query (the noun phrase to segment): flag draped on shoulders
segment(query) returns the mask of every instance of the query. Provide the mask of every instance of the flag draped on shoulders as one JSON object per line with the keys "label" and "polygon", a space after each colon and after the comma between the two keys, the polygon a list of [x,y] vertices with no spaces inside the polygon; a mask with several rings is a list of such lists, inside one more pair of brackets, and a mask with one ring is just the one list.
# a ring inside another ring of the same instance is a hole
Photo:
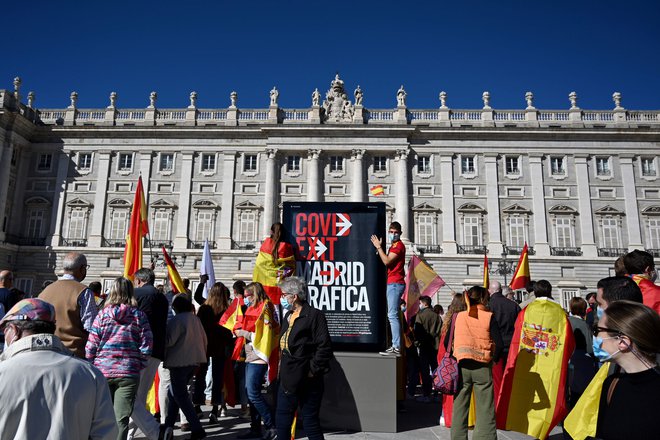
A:
{"label": "flag draped on shoulders", "polygon": [[525,243],[522,251],[515,271],[510,283],[509,287],[514,290],[521,289],[525,288],[527,284],[531,279],[528,256],[528,247],[527,243]]}
{"label": "flag draped on shoulders", "polygon": [[278,285],[281,280],[295,273],[295,258],[292,245],[286,242],[280,242],[278,245],[278,257],[274,263],[272,253],[274,245],[274,241],[269,237],[263,243],[258,253],[253,272],[253,281],[261,283],[265,291],[273,304],[279,305],[281,292]]}
{"label": "flag draped on shoulders", "polygon": [[500,395],[497,401],[496,416],[498,429],[517,431],[543,440],[554,427],[565,417],[567,410],[565,397],[568,369],[568,362],[574,350],[574,339],[572,330],[565,312],[559,304],[547,298],[538,298],[532,302],[518,315],[506,365]]}
{"label": "flag draped on shoulders", "polygon": [[135,194],[130,220],[128,233],[126,239],[124,258],[124,271],[123,276],[132,281],[136,271],[143,267],[143,237],[149,232],[148,225],[147,209],[141,177],[139,177]]}
{"label": "flag draped on shoulders", "polygon": [[660,286],[656,285],[647,275],[636,274],[638,275],[632,275],[631,277],[639,287],[642,293],[643,299],[643,304],[651,308],[660,314]]}
{"label": "flag draped on shoulders", "polygon": [[165,248],[166,247],[162,247],[163,254],[165,262],[167,267],[168,275],[172,289],[173,293],[185,293],[186,291],[181,278],[175,266],[167,252]]}
{"label": "flag draped on shoulders", "polygon": [[600,400],[603,384],[608,375],[610,363],[606,362],[599,370],[587,387],[574,407],[564,421],[563,426],[566,432],[575,440],[583,440],[587,437],[595,437],[597,428],[598,414]]}
{"label": "flag draped on shoulders", "polygon": [[489,288],[489,263],[488,258],[486,254],[484,254],[483,278],[483,287],[487,289]]}
{"label": "flag draped on shoulders", "polygon": [[243,329],[254,334],[252,341],[254,352],[259,358],[268,363],[268,382],[271,383],[277,378],[277,374],[279,362],[279,325],[275,317],[274,305],[267,300],[256,306],[252,306],[248,307],[245,313],[243,324]]}
{"label": "flag draped on shoulders", "polygon": [[[219,324],[223,326],[232,332],[243,327],[243,320],[244,316],[242,310],[242,304],[239,304],[239,299],[235,297],[234,299],[228,308],[221,317]],[[237,361],[245,361],[241,357],[244,344],[244,338],[241,337],[237,338],[234,346],[234,350],[230,359]]]}
{"label": "flag draped on shoulders", "polygon": [[416,255],[413,255],[409,262],[405,285],[406,285],[403,296],[406,302],[406,310],[405,314],[407,323],[416,314],[419,308],[419,299],[421,295],[431,296],[437,292],[445,283],[443,279],[427,264]]}

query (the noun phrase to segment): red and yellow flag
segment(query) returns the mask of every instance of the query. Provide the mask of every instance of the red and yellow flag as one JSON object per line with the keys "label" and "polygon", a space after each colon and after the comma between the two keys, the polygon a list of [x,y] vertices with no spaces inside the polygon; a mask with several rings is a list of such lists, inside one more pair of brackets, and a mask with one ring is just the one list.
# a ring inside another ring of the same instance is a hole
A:
{"label": "red and yellow flag", "polygon": [[376,185],[370,188],[370,193],[375,196],[380,196],[384,194],[384,189],[382,185]]}
{"label": "red and yellow flag", "polygon": [[406,302],[406,307],[405,318],[407,322],[419,311],[419,298],[423,295],[432,297],[445,283],[443,279],[427,264],[416,255],[413,255],[410,260],[406,277],[405,289],[403,296]]}
{"label": "red and yellow flag", "polygon": [[601,394],[604,382],[607,377],[610,366],[610,362],[605,362],[594,377],[583,393],[574,407],[563,422],[563,426],[566,432],[574,439],[582,439],[596,436],[597,425]]}
{"label": "red and yellow flag", "polygon": [[528,246],[526,241],[520,256],[519,261],[509,286],[513,290],[525,288],[527,284],[531,279],[529,267],[528,254]]}
{"label": "red and yellow flag", "polygon": [[148,225],[147,210],[141,176],[139,176],[130,220],[129,230],[126,239],[124,258],[124,277],[132,281],[135,272],[141,268],[143,264],[142,252],[143,238],[149,232]]}
{"label": "red and yellow flag", "polygon": [[518,316],[504,374],[499,399],[496,395],[497,406],[496,411],[497,428],[520,432],[542,440],[546,438],[550,431],[567,415],[566,394],[566,387],[568,371],[568,363],[574,349],[574,336],[566,314],[561,305],[547,298],[538,298],[530,303]]}
{"label": "red and yellow flag", "polygon": [[248,307],[245,313],[243,324],[243,329],[250,332],[254,333],[252,340],[252,345],[254,352],[257,356],[268,364],[268,382],[272,383],[277,377],[279,361],[279,325],[274,316],[274,307],[271,301],[266,300],[258,305]]}
{"label": "red and yellow flag", "polygon": [[286,242],[280,242],[278,246],[278,258],[274,264],[272,254],[274,243],[271,238],[267,238],[262,244],[256,259],[253,274],[253,281],[261,283],[265,291],[273,304],[278,305],[280,304],[281,289],[277,286],[281,280],[291,275],[295,274],[295,258],[292,245]]}
{"label": "red and yellow flag", "polygon": [[483,287],[487,289],[489,288],[489,263],[488,258],[486,254],[484,254],[483,278]]}
{"label": "red and yellow flag", "polygon": [[186,291],[181,278],[175,266],[167,252],[165,248],[166,247],[162,247],[164,257],[168,272],[168,275],[172,289],[173,293],[185,293]]}

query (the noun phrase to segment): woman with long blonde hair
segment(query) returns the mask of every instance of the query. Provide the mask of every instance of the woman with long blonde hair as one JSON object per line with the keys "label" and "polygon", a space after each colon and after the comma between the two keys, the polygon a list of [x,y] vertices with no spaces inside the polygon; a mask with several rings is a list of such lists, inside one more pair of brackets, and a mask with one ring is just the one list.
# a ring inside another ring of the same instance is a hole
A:
{"label": "woman with long blonde hair", "polygon": [[127,439],[129,421],[138,387],[140,371],[145,368],[152,349],[152,332],[146,315],[138,309],[133,293],[133,286],[130,280],[119,276],[113,283],[103,309],[98,313],[91,328],[86,346],[86,357],[106,376],[113,399],[115,414],[119,430],[118,440]]}
{"label": "woman with long blonde hair", "polygon": [[[254,282],[247,285],[244,292],[244,301],[247,307],[244,318],[243,328],[235,331],[236,336],[245,340],[246,384],[247,393],[250,404],[251,426],[249,431],[237,438],[262,438],[269,440],[276,438],[277,432],[275,428],[273,410],[264,399],[261,393],[262,386],[267,373],[270,382],[277,377],[277,365],[279,350],[279,326],[275,318],[274,306],[260,282]],[[266,432],[261,436],[261,424],[262,420]]]}

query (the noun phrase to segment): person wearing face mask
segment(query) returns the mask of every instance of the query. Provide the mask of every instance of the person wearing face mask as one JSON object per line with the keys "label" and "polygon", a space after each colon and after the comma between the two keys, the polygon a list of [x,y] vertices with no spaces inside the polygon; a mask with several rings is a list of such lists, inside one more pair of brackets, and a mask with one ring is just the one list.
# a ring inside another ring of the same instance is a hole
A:
{"label": "person wearing face mask", "polygon": [[390,326],[392,341],[391,346],[379,354],[387,356],[400,356],[401,326],[398,315],[399,307],[399,302],[405,289],[405,246],[401,240],[401,225],[397,222],[392,222],[388,229],[388,238],[391,243],[391,247],[387,253],[382,249],[382,239],[372,234],[371,241],[375,248],[378,255],[387,268],[387,315]]}
{"label": "person wearing face mask", "polygon": [[624,256],[624,264],[627,272],[633,280],[637,283],[641,290],[643,297],[643,303],[660,314],[660,286],[656,285],[657,275],[657,271],[651,254],[647,252],[639,250],[634,250]]}
{"label": "person wearing face mask", "polygon": [[[244,303],[247,307],[242,324],[234,328],[234,333],[238,338],[237,344],[244,346],[246,367],[245,372],[245,380],[248,399],[250,403],[251,426],[249,431],[238,436],[239,439],[262,438],[268,440],[276,439],[276,432],[272,408],[268,405],[261,392],[265,376],[270,384],[277,378],[279,355],[279,325],[275,317],[275,308],[260,282],[254,282],[247,285],[244,292]],[[261,426],[262,420],[265,430],[263,437]]]}
{"label": "person wearing face mask", "polygon": [[660,404],[660,372],[655,358],[660,351],[660,316],[647,306],[626,300],[610,303],[594,330],[594,354],[602,361],[609,361],[617,364],[623,371],[610,376],[604,381],[600,397],[596,437],[604,439],[635,439],[648,438],[660,432],[660,419],[657,415]]}
{"label": "person wearing face mask", "polygon": [[2,405],[0,412],[0,439],[86,439],[115,440],[118,433],[113,405],[107,382],[101,371],[88,362],[73,356],[72,352],[64,346],[61,340],[53,334],[55,330],[56,314],[54,306],[40,299],[32,298],[19,301],[10,309],[0,323],[0,329],[4,330],[6,349],[0,357],[0,401]]}
{"label": "person wearing face mask", "polygon": [[308,302],[308,290],[304,279],[297,277],[290,277],[280,283],[282,294],[280,303],[285,311],[285,315],[280,334],[280,355],[279,384],[276,415],[276,422],[278,438],[287,440],[291,435],[291,427],[296,409],[300,406],[299,415],[302,419],[306,434],[310,440],[324,439],[319,420],[319,414],[323,392],[323,377],[329,370],[329,363],[333,353],[326,318],[322,312],[312,307]]}

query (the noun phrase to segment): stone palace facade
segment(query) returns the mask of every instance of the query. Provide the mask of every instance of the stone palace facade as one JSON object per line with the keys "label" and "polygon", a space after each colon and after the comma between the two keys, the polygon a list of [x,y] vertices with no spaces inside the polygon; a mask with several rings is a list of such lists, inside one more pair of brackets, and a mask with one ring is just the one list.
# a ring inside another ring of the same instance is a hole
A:
{"label": "stone palace facade", "polygon": [[[197,279],[204,239],[212,243],[217,278],[225,282],[249,278],[260,241],[279,218],[283,201],[379,201],[387,203],[388,219],[400,221],[409,254],[420,253],[454,289],[482,281],[483,252],[488,252],[493,278],[508,281],[525,241],[531,246],[530,266],[533,279],[549,279],[561,301],[595,288],[597,280],[611,274],[614,259],[630,249],[643,248],[660,257],[660,111],[631,111],[621,107],[621,94],[613,94],[614,110],[590,111],[579,109],[575,92],[569,95],[567,110],[539,110],[534,107],[532,93],[525,94],[526,108],[519,110],[493,110],[488,92],[484,92],[482,109],[458,110],[450,108],[447,93],[440,93],[440,108],[424,110],[408,109],[403,86],[398,90],[391,109],[370,109],[359,85],[352,94],[337,75],[324,96],[315,89],[308,109],[283,109],[278,106],[278,90],[271,90],[268,109],[240,109],[237,93],[231,92],[229,108],[199,109],[194,91],[186,108],[160,109],[155,91],[144,109],[122,109],[114,92],[106,109],[78,109],[76,92],[71,93],[69,107],[61,109],[37,109],[32,91],[23,98],[18,77],[12,90],[0,90],[0,214],[0,268],[12,268],[20,288],[37,294],[44,280],[53,279],[67,250],[84,251],[91,266],[87,279],[108,282],[122,273],[123,248],[137,179],[141,174],[147,194],[151,235],[155,254],[160,246],[171,248],[182,276]],[[443,305],[449,303],[450,290],[443,288],[439,297]],[[164,280],[166,272],[159,260],[156,274]],[[371,188],[382,188],[382,195],[372,195]]]}

